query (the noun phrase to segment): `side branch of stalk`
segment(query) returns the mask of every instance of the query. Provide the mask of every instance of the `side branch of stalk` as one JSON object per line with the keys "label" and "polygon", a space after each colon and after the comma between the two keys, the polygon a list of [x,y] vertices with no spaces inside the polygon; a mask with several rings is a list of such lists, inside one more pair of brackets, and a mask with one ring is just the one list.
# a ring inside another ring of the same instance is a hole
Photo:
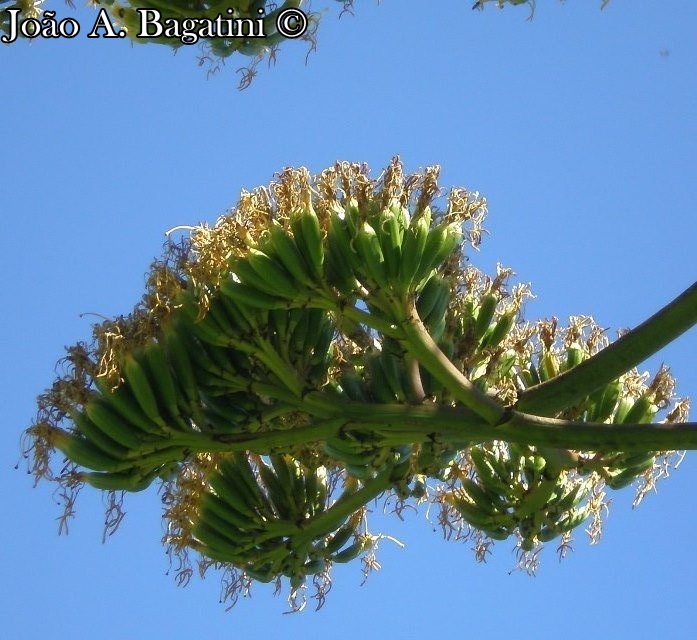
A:
{"label": "side branch of stalk", "polygon": [[516,410],[541,416],[552,416],[567,407],[578,403],[589,395],[639,364],[677,338],[697,323],[697,282],[644,322],[574,368],[548,381],[528,389],[521,394],[516,405]]}

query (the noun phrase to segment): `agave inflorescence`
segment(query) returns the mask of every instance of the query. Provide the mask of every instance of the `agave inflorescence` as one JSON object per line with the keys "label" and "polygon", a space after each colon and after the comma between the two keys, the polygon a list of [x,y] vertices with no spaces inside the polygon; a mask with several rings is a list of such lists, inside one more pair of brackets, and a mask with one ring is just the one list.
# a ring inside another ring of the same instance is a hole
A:
{"label": "agave inflorescence", "polygon": [[361,558],[369,569],[380,537],[367,529],[367,505],[376,498],[437,505],[446,537],[474,539],[481,558],[494,540],[514,539],[522,567],[532,571],[543,543],[556,539],[565,550],[575,529],[585,525],[593,541],[598,539],[605,492],[640,480],[638,501],[676,458],[675,449],[697,448],[697,429],[686,423],[688,401],[674,398],[674,383],[665,367],[650,381],[633,367],[697,321],[696,285],[652,318],[612,344],[591,317],[575,317],[562,329],[555,318],[527,324],[520,311],[529,291],[525,285],[508,285],[513,272],[501,266],[491,278],[470,265],[464,251],[479,244],[487,203],[475,193],[454,188],[442,199],[436,166],[407,176],[396,157],[376,180],[364,165],[339,163],[312,177],[306,169],[284,169],[270,186],[243,193],[237,206],[212,227],[201,225],[177,242],[170,233],[164,258],[152,264],[145,295],[131,314],[95,325],[93,344],[79,343],[67,351],[67,370],[40,399],[37,418],[27,431],[26,453],[36,476],[60,484],[69,516],[76,491],[84,485],[110,491],[112,508],[120,491],[141,491],[160,478],[165,488],[168,551],[179,559],[181,581],[192,575],[189,552],[199,553],[202,570],[212,566],[225,570],[226,596],[234,602],[255,581],[289,581],[292,607],[302,608],[304,583],[311,578],[321,605],[333,564]]}

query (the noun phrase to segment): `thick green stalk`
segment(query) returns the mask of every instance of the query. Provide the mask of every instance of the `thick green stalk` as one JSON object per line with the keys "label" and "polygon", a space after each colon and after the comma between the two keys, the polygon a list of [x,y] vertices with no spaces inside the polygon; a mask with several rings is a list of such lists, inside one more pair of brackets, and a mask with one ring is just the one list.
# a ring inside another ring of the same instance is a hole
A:
{"label": "thick green stalk", "polygon": [[[606,452],[621,451],[637,451],[697,450],[697,423],[653,424],[603,424],[576,422],[536,416],[510,410],[496,427],[466,407],[455,407],[431,404],[416,405],[396,404],[392,405],[354,402],[336,402],[337,417],[319,420],[311,425],[265,431],[219,434],[182,434],[172,446],[190,447],[192,451],[234,452],[248,450],[261,455],[267,454],[273,449],[281,450],[295,446],[324,441],[342,431],[360,433],[364,437],[373,437],[377,446],[391,446],[440,440],[455,448],[465,448],[476,443],[500,440],[523,445]],[[134,461],[130,460],[125,465],[132,466]]]}
{"label": "thick green stalk", "polygon": [[495,428],[496,439],[523,444],[584,451],[615,452],[669,451],[676,450],[697,449],[697,423],[649,424],[611,424],[581,423],[512,412],[508,419]]}
{"label": "thick green stalk", "polygon": [[640,325],[576,367],[546,382],[528,389],[521,394],[515,407],[520,411],[541,416],[552,416],[565,408],[576,404],[589,395],[639,364],[678,337],[697,323],[697,282],[667,305]]}

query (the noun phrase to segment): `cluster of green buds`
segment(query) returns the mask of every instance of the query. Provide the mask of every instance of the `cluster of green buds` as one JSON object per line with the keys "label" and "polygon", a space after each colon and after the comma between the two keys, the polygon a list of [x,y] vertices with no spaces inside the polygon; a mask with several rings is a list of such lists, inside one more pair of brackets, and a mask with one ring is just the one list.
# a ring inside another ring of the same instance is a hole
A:
{"label": "cluster of green buds", "polygon": [[[585,524],[597,539],[605,490],[620,489],[638,479],[642,496],[666,468],[678,441],[685,448],[696,446],[694,429],[685,424],[688,402],[675,400],[673,379],[663,368],[649,384],[633,367],[695,322],[695,286],[642,327],[611,344],[591,318],[573,318],[564,330],[553,319],[531,324],[520,318],[528,287],[507,285],[513,272],[500,266],[492,278],[468,264],[467,248],[479,245],[486,202],[475,193],[455,188],[442,199],[436,166],[408,176],[396,157],[376,180],[364,165],[340,162],[313,177],[306,169],[284,169],[270,186],[243,193],[237,207],[210,226],[200,225],[176,240],[173,229],[164,258],[153,263],[142,300],[129,315],[96,324],[92,343],[69,347],[64,372],[40,398],[38,415],[26,433],[26,452],[35,475],[60,484],[69,514],[78,489],[86,485],[115,494],[144,490],[154,482],[164,483],[168,550],[178,558],[181,576],[191,574],[189,553],[197,554],[202,569],[217,567],[233,575],[232,601],[253,582],[288,581],[292,607],[302,608],[305,583],[311,579],[321,599],[333,564],[359,558],[370,569],[379,536],[368,531],[367,506],[377,498],[441,506],[441,524],[460,538],[475,535],[482,545],[511,538],[527,569],[544,543],[559,538],[567,545],[573,530]],[[674,430],[651,426],[660,418]]]}

